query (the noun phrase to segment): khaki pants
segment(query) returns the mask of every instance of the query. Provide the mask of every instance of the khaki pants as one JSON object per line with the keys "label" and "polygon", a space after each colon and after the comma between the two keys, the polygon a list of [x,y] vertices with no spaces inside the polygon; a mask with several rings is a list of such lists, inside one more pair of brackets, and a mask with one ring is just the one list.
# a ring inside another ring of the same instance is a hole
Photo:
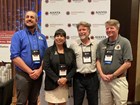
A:
{"label": "khaki pants", "polygon": [[128,91],[128,83],[126,79],[126,77],[119,77],[121,78],[117,78],[115,79],[110,82],[106,82],[101,79],[100,84],[100,97],[101,105],[115,105],[113,104],[118,105],[127,105]]}

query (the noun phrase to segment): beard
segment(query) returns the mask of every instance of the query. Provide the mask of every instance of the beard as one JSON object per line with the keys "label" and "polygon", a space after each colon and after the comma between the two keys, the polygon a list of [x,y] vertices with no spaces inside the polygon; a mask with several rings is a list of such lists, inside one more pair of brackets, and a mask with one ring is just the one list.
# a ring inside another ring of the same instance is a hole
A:
{"label": "beard", "polygon": [[88,36],[80,36],[81,41],[82,40],[86,38]]}
{"label": "beard", "polygon": [[35,29],[36,27],[36,25],[29,26],[25,24],[24,24],[27,29]]}

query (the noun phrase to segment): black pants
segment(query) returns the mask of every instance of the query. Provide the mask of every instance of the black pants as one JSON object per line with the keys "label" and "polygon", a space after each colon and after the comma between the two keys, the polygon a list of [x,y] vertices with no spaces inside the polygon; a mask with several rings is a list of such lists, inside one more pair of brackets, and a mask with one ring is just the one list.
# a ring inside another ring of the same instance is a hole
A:
{"label": "black pants", "polygon": [[28,105],[37,105],[37,100],[39,95],[42,82],[43,73],[37,80],[32,80],[27,73],[16,71],[16,75],[15,79],[16,81],[17,97],[17,105],[26,105],[27,99],[28,101]]}
{"label": "black pants", "polygon": [[74,77],[73,82],[74,101],[74,105],[82,105],[84,99],[85,93],[85,91],[87,95],[88,105],[98,105],[98,93],[99,85],[99,81],[98,77],[97,72],[93,72],[95,73],[92,73],[84,75],[83,74],[77,73],[76,74]]}

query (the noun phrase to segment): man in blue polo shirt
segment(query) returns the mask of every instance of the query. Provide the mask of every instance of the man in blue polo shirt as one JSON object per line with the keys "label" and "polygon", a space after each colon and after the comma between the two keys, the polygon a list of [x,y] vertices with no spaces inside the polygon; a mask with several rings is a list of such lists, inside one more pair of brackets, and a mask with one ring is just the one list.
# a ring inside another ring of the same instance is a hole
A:
{"label": "man in blue polo shirt", "polygon": [[28,99],[28,105],[37,105],[37,100],[39,95],[42,82],[42,75],[43,77],[42,68],[42,61],[44,54],[45,51],[47,47],[47,44],[45,36],[37,31],[37,23],[38,19],[37,18],[37,14],[33,11],[27,11],[25,15],[25,29],[18,31],[13,35],[11,42],[11,47],[10,49],[11,55],[10,57],[16,67],[16,74],[15,81],[16,79],[17,98],[17,104],[26,105]]}

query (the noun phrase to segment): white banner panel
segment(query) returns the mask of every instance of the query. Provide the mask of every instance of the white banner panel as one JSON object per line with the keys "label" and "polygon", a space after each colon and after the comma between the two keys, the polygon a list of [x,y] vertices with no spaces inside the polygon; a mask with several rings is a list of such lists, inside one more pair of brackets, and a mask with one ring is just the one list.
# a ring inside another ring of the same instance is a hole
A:
{"label": "white banner panel", "polygon": [[[65,30],[67,34],[67,42],[68,46],[74,39],[78,38],[78,32],[77,34],[76,24],[80,22],[81,21],[85,21],[90,23],[91,25],[91,33],[90,38],[95,38],[99,41],[105,38],[106,38],[105,28],[104,23],[108,20],[110,19],[110,0],[42,0],[42,16],[41,21],[42,19],[41,26],[41,30],[44,35],[46,35],[46,36],[48,43],[49,46],[53,44],[54,41],[53,38],[55,31],[59,28],[61,28]],[[71,94],[68,102],[67,105],[73,105],[73,101],[72,94]],[[83,105],[88,105],[86,99],[86,97]],[[42,104],[44,104],[44,97],[41,97],[41,101],[43,100]],[[70,93],[72,93],[72,89],[70,89]]]}
{"label": "white banner panel", "polygon": [[77,30],[75,26],[78,23],[81,21],[85,21],[91,23],[91,33],[90,37],[98,39],[99,41],[106,37],[104,23],[108,20],[110,19],[110,0],[42,0],[42,24],[41,22],[42,29],[41,29],[43,34],[45,34],[47,39],[48,43],[49,46],[53,44],[53,38],[55,31],[59,28],[61,28],[65,30],[67,34],[67,41],[68,45],[70,44],[73,39],[78,38]]}

